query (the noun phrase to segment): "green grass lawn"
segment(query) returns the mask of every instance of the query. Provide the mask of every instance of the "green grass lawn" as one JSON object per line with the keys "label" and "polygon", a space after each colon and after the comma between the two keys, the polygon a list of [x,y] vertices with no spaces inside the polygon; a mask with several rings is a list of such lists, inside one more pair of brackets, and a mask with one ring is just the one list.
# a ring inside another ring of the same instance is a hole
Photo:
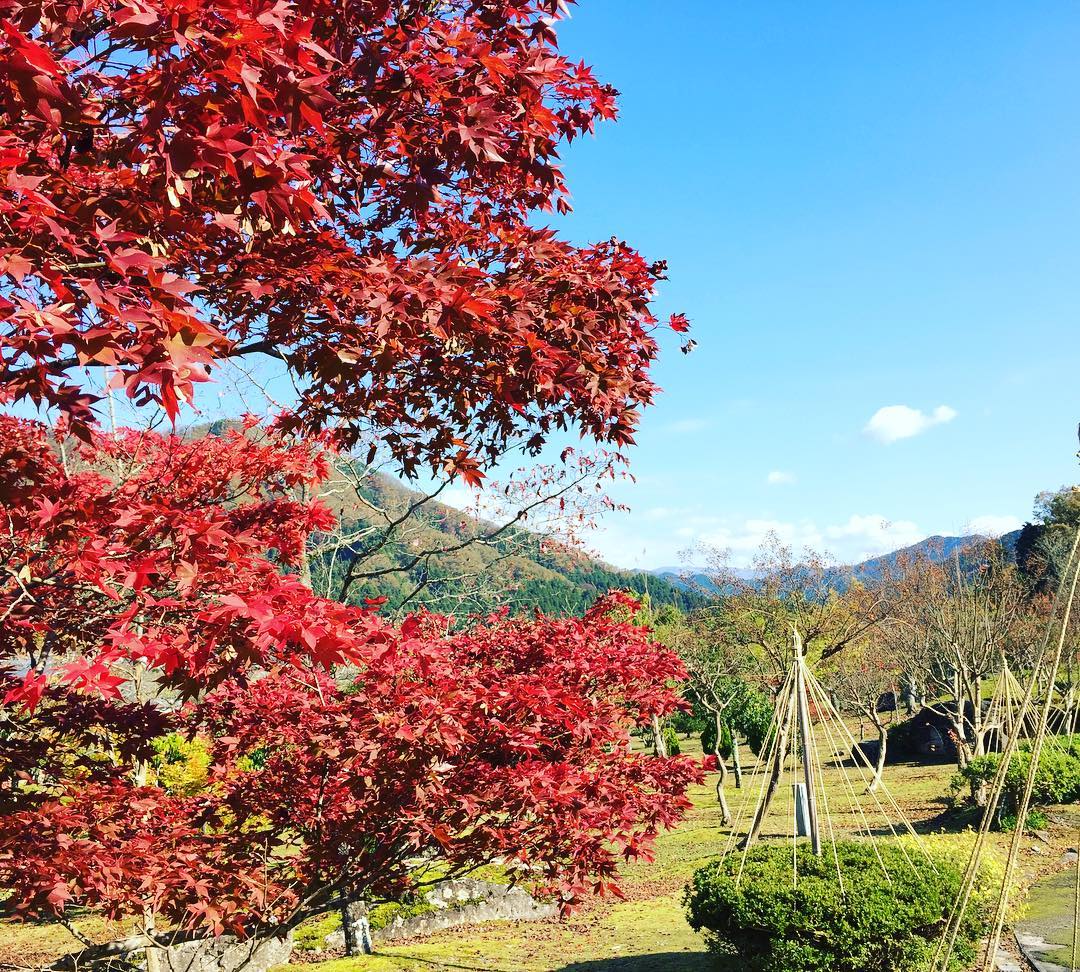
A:
{"label": "green grass lawn", "polygon": [[[712,774],[705,784],[691,789],[692,810],[678,828],[659,837],[653,862],[638,861],[626,865],[621,884],[627,900],[593,899],[569,919],[514,923],[496,922],[444,932],[425,939],[382,944],[377,955],[301,965],[308,972],[388,972],[392,970],[480,970],[514,972],[547,972],[554,969],[611,972],[686,972],[709,969],[730,972],[707,953],[704,940],[687,925],[681,903],[682,889],[695,869],[724,852],[731,831],[721,827]],[[953,765],[900,765],[886,768],[886,784],[911,823],[926,831],[944,808]],[[833,831],[838,839],[860,832],[863,813],[876,833],[889,833],[873,797],[866,795],[857,779],[850,791],[834,759],[836,751],[821,741],[823,774]],[[0,963],[42,962],[78,947],[68,932],[56,924],[14,924],[3,921],[0,925]],[[1048,871],[1075,834],[1075,824],[1052,834],[1053,847],[1028,848],[1022,859],[1023,884]],[[791,839],[792,802],[790,773],[784,780],[762,834],[767,839]],[[734,813],[744,812],[742,830],[758,793],[753,776],[754,756],[743,749],[747,778],[743,790],[727,790]],[[113,937],[117,930],[90,916],[75,923],[97,941]],[[695,740],[683,741],[684,752],[697,755],[700,750]],[[967,842],[968,836],[960,833],[943,839]],[[294,952],[294,963],[303,959],[303,951]],[[1006,839],[1006,835],[994,835],[995,844]]]}
{"label": "green grass lawn", "polygon": [[[485,970],[491,972],[547,972],[551,970],[579,970],[583,972],[685,972],[724,969],[707,951],[703,938],[688,926],[681,903],[682,889],[695,869],[724,852],[730,831],[721,827],[713,776],[705,784],[692,789],[693,810],[677,829],[659,838],[654,862],[634,862],[625,867],[622,885],[627,901],[594,900],[569,919],[513,923],[498,922],[443,932],[426,939],[379,945],[377,955],[303,965],[310,972],[389,972],[393,970]],[[941,812],[953,766],[900,766],[888,768],[885,780],[912,823],[923,824]],[[837,837],[856,833],[862,818],[852,805],[853,798],[875,829],[883,829],[886,821],[876,813],[875,801],[856,784],[854,796],[848,790],[838,769],[828,764],[829,753],[824,745],[826,793]],[[781,838],[790,834],[793,804],[788,778],[779,790],[763,835]],[[754,755],[744,750],[748,784],[741,790],[728,789],[729,801],[734,813],[757,797],[749,771],[753,769]],[[683,742],[684,752],[700,753],[696,740]]]}
{"label": "green grass lawn", "polygon": [[667,972],[714,968],[701,937],[686,924],[680,901],[683,885],[696,867],[722,852],[728,831],[721,829],[712,786],[703,786],[693,789],[694,811],[679,829],[664,836],[658,844],[655,862],[629,864],[624,873],[623,890],[629,900],[596,900],[569,919],[511,923],[497,922],[441,933],[425,940],[382,945],[374,956],[319,963],[305,968],[322,972],[379,972],[402,969],[465,969],[534,972],[551,969],[644,970]]}

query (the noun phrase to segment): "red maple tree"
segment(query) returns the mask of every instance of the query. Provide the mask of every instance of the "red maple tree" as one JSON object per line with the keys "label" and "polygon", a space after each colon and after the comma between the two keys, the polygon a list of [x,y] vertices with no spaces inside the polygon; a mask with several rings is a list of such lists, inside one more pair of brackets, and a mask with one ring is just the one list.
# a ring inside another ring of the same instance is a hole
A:
{"label": "red maple tree", "polygon": [[[444,876],[496,858],[518,866],[572,904],[587,890],[612,890],[618,856],[645,853],[657,829],[679,818],[694,765],[629,753],[628,728],[674,706],[680,663],[626,619],[628,604],[610,597],[581,620],[491,618],[464,631],[430,615],[394,627],[367,611],[313,596],[298,571],[309,534],[330,527],[328,511],[302,497],[327,473],[324,447],[351,449],[376,437],[408,476],[426,466],[474,482],[514,442],[536,452],[552,431],[574,425],[594,440],[626,444],[655,389],[648,372],[657,352],[649,303],[662,270],[619,241],[576,247],[534,222],[534,213],[567,208],[557,148],[614,113],[614,91],[557,53],[552,27],[558,0],[345,0],[56,0],[0,0],[0,405],[58,412],[56,427],[0,416],[0,655],[4,747],[0,762],[0,886],[10,890],[3,907],[29,917],[80,905],[147,922],[134,940],[88,949],[81,959],[230,930],[248,935],[288,927],[342,896],[391,897],[423,881],[426,861]],[[160,405],[171,420],[227,360],[259,354],[282,360],[297,383],[296,405],[266,434],[252,428],[200,439],[97,427],[104,373],[138,405]],[[152,772],[158,744],[171,737],[205,748],[207,773],[195,786],[172,790]]]}
{"label": "red maple tree", "polygon": [[313,431],[331,423],[350,445],[372,427],[409,473],[429,462],[469,476],[512,437],[539,448],[551,428],[575,423],[595,439],[625,444],[655,390],[648,371],[656,352],[649,301],[663,269],[616,240],[579,248],[530,221],[530,213],[568,207],[557,147],[614,114],[614,91],[557,53],[551,25],[559,0],[334,0],[84,0],[0,1],[0,269],[10,282],[0,307],[0,400],[45,402],[70,414],[76,431],[92,422],[93,395],[70,375],[74,366],[115,368],[135,401],[158,400],[172,416],[221,359],[262,353],[284,360],[303,387],[288,427]]}
{"label": "red maple tree", "polygon": [[[658,829],[675,822],[688,806],[682,792],[700,772],[689,760],[659,760],[629,751],[629,728],[679,705],[673,686],[685,675],[679,661],[629,620],[635,602],[618,593],[603,599],[585,617],[559,620],[495,617],[459,632],[447,618],[420,614],[395,629],[371,612],[316,597],[286,570],[298,563],[307,531],[326,523],[326,510],[288,498],[297,482],[315,483],[326,467],[319,450],[238,430],[193,441],[135,432],[96,436],[93,447],[51,440],[38,424],[0,418],[0,494],[9,528],[0,540],[7,575],[0,587],[0,657],[22,669],[3,676],[4,744],[0,766],[0,885],[12,892],[6,906],[20,916],[60,914],[70,905],[88,906],[114,918],[152,914],[165,921],[162,942],[232,932],[282,931],[345,896],[381,900],[499,859],[573,904],[587,891],[612,891],[619,857],[646,853]],[[201,743],[209,757],[206,775],[195,788],[173,792],[152,777],[156,742],[170,732]]]}

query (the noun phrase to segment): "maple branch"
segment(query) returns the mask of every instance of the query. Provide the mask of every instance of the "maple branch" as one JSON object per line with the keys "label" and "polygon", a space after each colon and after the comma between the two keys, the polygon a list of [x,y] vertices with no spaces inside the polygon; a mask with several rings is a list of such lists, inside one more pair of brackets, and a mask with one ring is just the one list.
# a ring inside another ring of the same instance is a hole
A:
{"label": "maple branch", "polygon": [[252,354],[264,354],[282,361],[288,363],[288,356],[279,350],[276,344],[268,340],[262,340],[246,345],[235,347],[222,354],[222,357],[234,358],[246,356]]}

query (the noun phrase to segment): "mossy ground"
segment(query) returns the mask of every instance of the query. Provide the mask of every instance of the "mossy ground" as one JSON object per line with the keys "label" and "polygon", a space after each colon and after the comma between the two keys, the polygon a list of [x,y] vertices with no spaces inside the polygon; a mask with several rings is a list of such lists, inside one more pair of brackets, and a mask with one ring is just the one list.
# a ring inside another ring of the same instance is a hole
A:
{"label": "mossy ground", "polygon": [[[1074,957],[1074,918],[1076,902],[1076,872],[1075,865],[1046,876],[1032,885],[1025,901],[1022,915],[1017,924],[1017,931],[1030,936],[1036,936],[1057,947],[1048,951],[1042,956],[1044,960],[1072,969],[1076,964],[1073,959],[1080,958],[1080,947]],[[1062,815],[1067,817],[1075,835],[1080,827],[1080,812]]]}
{"label": "mossy ground", "polygon": [[[82,943],[60,924],[54,922],[26,923],[7,920],[0,922],[0,968],[8,965],[33,967],[53,960],[62,955],[83,948]],[[132,923],[109,922],[95,916],[86,916],[71,922],[80,933],[96,941],[108,941],[123,937],[131,931]]]}

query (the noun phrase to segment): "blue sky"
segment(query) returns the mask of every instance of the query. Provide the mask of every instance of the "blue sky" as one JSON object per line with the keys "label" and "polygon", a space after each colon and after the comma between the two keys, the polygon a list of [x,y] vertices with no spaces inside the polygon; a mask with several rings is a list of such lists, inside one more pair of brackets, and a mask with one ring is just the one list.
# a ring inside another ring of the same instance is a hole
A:
{"label": "blue sky", "polygon": [[[611,490],[632,511],[608,516],[588,542],[612,564],[645,568],[679,564],[681,551],[701,543],[731,550],[734,565],[745,564],[767,532],[848,563],[937,534],[1005,531],[1029,516],[1036,491],[1076,482],[1080,291],[1080,9],[1076,2],[737,3],[696,0],[583,0],[557,29],[564,53],[587,62],[621,91],[621,120],[566,148],[563,156],[576,208],[559,229],[581,243],[618,235],[671,268],[656,308],[660,317],[679,310],[692,318],[697,350],[685,357],[671,334],[656,375],[665,392],[646,416],[631,459],[636,481]],[[245,407],[220,375],[217,392],[200,390],[201,408],[236,413]],[[468,506],[468,489],[455,486],[443,498]],[[287,404],[290,385],[270,380],[270,388]]]}
{"label": "blue sky", "polygon": [[562,229],[582,241],[618,235],[671,267],[657,309],[690,315],[698,348],[685,358],[671,339],[657,375],[665,393],[646,417],[631,462],[638,481],[616,490],[633,512],[608,519],[591,541],[612,562],[634,568],[679,563],[679,550],[699,541],[727,547],[742,561],[770,527],[798,547],[807,543],[848,561],[938,533],[1009,528],[1029,515],[1035,492],[1076,481],[1080,289],[1080,7],[1073,3],[766,4],[636,0],[584,0],[558,31],[564,52],[588,62],[621,91],[621,119],[563,153],[576,209]]}

